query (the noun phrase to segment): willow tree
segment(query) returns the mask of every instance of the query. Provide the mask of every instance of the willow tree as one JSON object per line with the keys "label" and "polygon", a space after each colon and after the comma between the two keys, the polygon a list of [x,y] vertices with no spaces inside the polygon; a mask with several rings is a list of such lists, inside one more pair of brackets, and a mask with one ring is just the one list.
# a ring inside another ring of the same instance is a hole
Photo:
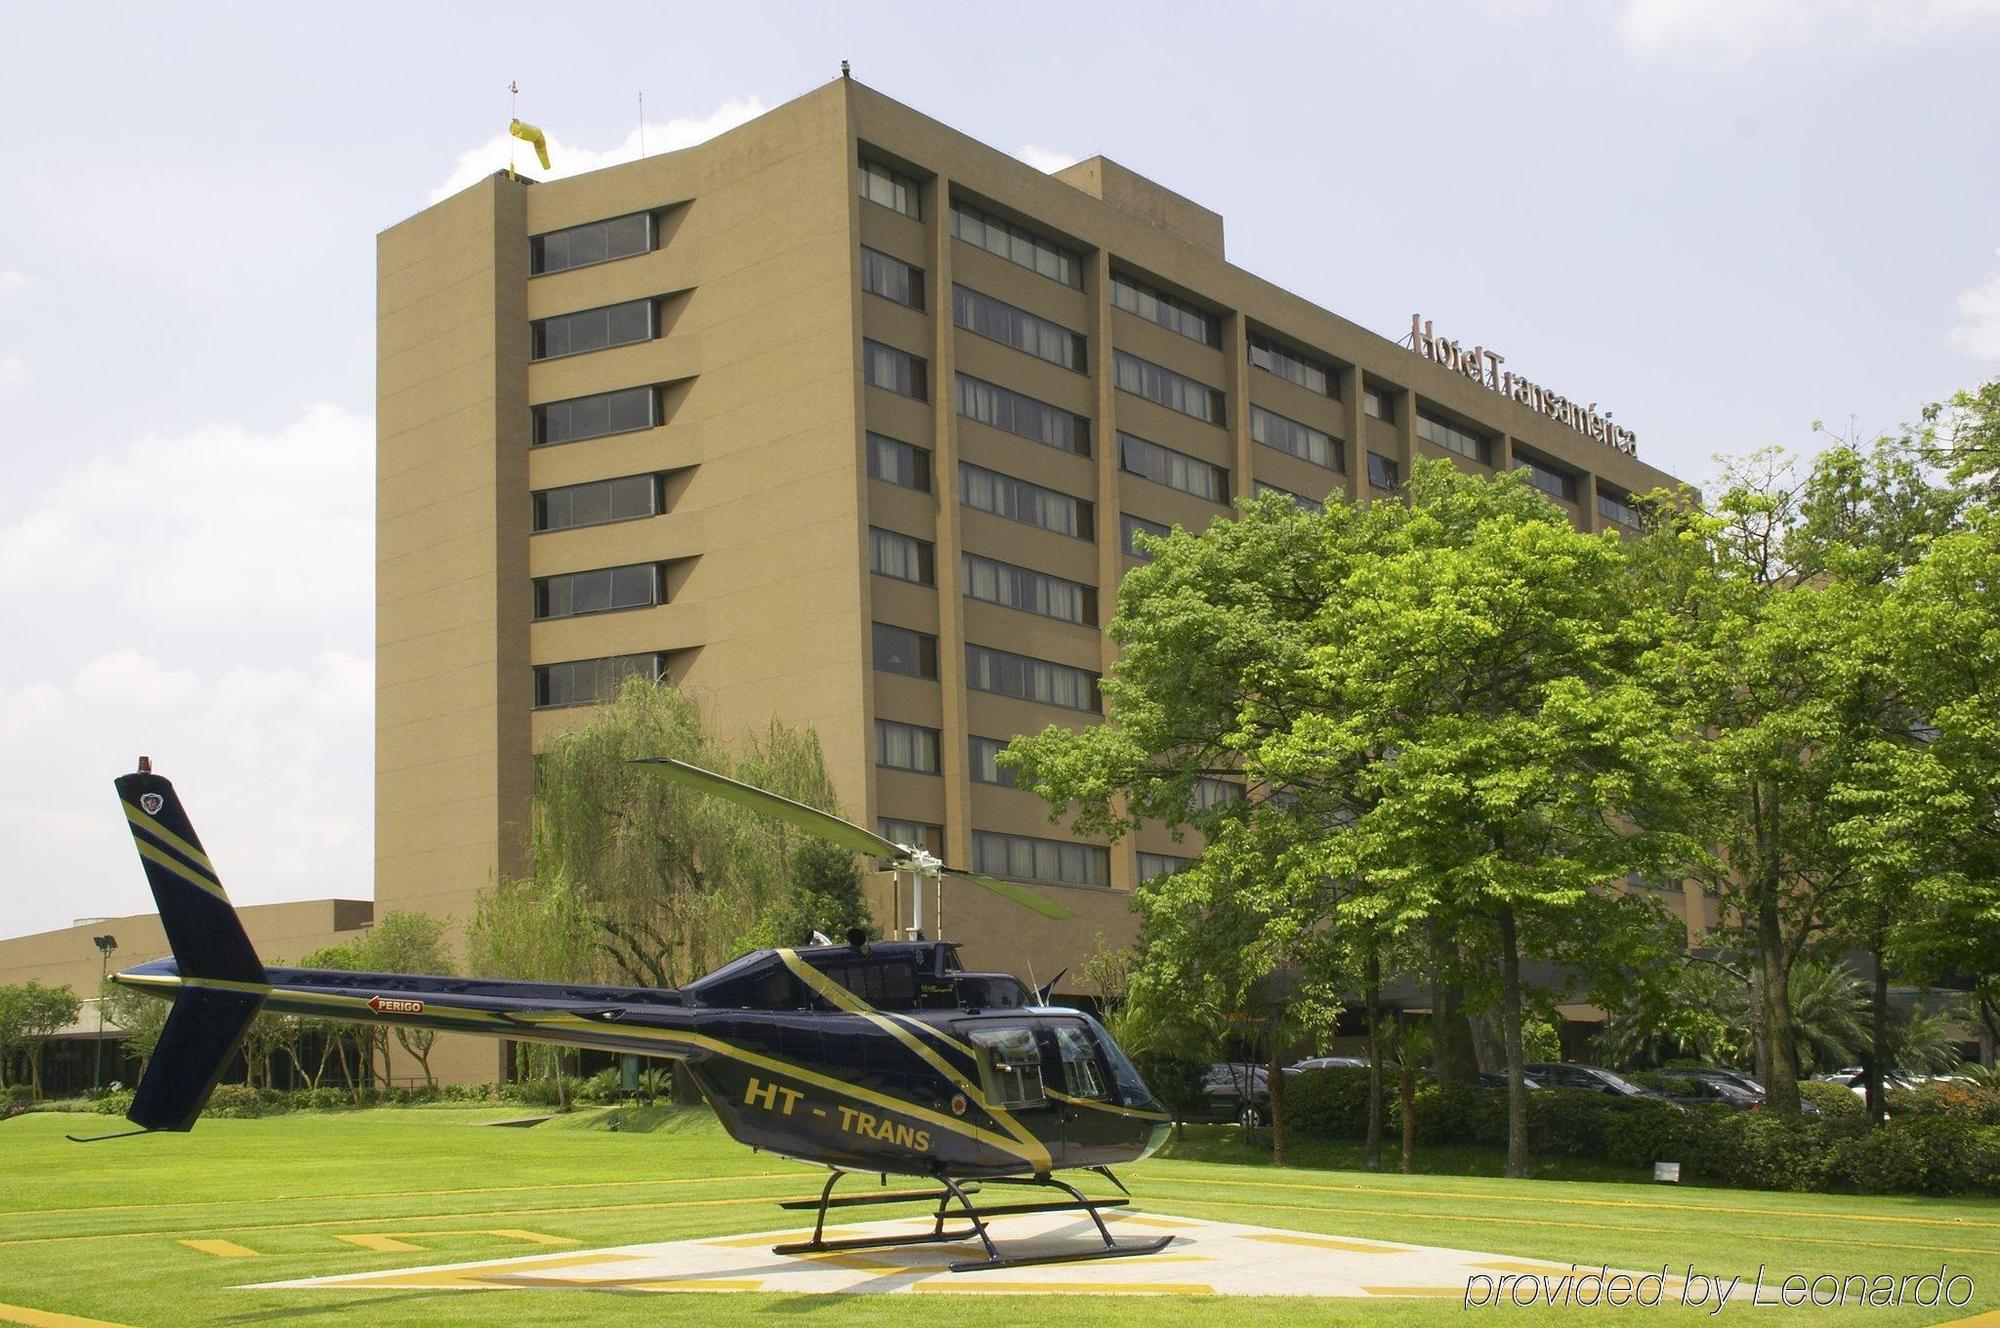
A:
{"label": "willow tree", "polygon": [[794,905],[793,858],[805,837],[766,818],[662,779],[639,758],[669,755],[821,808],[835,810],[836,801],[816,735],[773,722],[760,738],[735,748],[709,731],[694,700],[670,686],[634,676],[589,724],[552,740],[538,757],[531,816],[529,877],[503,883],[483,898],[472,928],[474,957],[480,968],[508,976],[549,980],[588,978],[637,985],[676,987],[716,966],[768,929],[767,916]]}

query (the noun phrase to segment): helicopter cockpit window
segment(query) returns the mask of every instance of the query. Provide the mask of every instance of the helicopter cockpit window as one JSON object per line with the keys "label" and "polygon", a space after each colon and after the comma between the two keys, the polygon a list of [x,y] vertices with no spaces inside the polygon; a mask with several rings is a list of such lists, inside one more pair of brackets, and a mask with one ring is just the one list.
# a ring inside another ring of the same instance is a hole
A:
{"label": "helicopter cockpit window", "polygon": [[1010,1107],[1041,1104],[1045,1099],[1041,1053],[1032,1031],[1025,1028],[991,1028],[971,1031],[970,1039],[979,1052],[984,1094],[995,1106]]}
{"label": "helicopter cockpit window", "polygon": [[881,1008],[913,1008],[917,1003],[917,983],[914,968],[908,962],[827,964],[819,966],[825,976],[871,1005]]}
{"label": "helicopter cockpit window", "polygon": [[1090,1040],[1080,1026],[1069,1024],[1056,1024],[1054,1028],[1064,1075],[1066,1092],[1075,1097],[1108,1100],[1111,1096],[1106,1078]]}

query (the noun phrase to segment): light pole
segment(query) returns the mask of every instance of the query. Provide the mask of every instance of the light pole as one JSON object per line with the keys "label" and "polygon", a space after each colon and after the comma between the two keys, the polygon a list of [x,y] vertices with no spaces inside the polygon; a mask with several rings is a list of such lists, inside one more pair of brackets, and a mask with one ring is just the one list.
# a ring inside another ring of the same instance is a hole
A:
{"label": "light pole", "polygon": [[91,938],[100,953],[100,984],[97,1000],[98,1026],[94,1049],[93,1089],[102,1090],[102,1052],[105,1020],[104,1001],[104,989],[109,957],[117,948],[116,937],[109,933]]}

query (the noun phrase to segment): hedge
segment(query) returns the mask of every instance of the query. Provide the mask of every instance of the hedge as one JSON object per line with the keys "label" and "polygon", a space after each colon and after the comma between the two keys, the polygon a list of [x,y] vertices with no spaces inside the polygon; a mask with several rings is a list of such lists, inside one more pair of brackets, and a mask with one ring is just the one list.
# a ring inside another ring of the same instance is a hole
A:
{"label": "hedge", "polygon": [[[1740,1188],[1810,1191],[1848,1189],[1866,1193],[2000,1193],[2000,1121],[1990,1117],[2000,1093],[1950,1081],[1890,1095],[1892,1120],[1871,1130],[1856,1095],[1837,1085],[1805,1085],[1822,1114],[1796,1116],[1703,1103],[1686,1109],[1653,1099],[1619,1098],[1575,1089],[1543,1089],[1528,1096],[1529,1145],[1532,1155],[1602,1160],[1639,1169],[1657,1161],[1680,1161],[1684,1177]],[[1507,1130],[1506,1095],[1501,1089],[1439,1085],[1425,1081],[1413,1097],[1418,1145],[1505,1145]],[[1367,1072],[1357,1068],[1310,1070],[1287,1080],[1287,1126],[1305,1136],[1354,1140],[1366,1134]],[[1398,1138],[1401,1128],[1400,1086],[1392,1079],[1385,1083],[1384,1138]]]}

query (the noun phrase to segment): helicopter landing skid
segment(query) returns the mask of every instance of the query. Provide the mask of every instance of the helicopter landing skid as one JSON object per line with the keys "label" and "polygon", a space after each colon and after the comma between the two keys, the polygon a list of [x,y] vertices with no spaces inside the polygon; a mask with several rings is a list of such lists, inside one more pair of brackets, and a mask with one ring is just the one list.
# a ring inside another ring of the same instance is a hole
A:
{"label": "helicopter landing skid", "polygon": [[[955,1273],[992,1269],[1134,1257],[1157,1252],[1173,1242],[1172,1235],[1136,1244],[1118,1245],[1100,1214],[1100,1210],[1128,1206],[1129,1198],[1091,1199],[1069,1184],[1047,1175],[1032,1177],[993,1177],[963,1185],[946,1176],[938,1176],[942,1189],[922,1191],[889,1191],[831,1198],[835,1185],[849,1173],[834,1169],[817,1200],[785,1201],[779,1207],[790,1210],[816,1209],[815,1231],[809,1240],[773,1246],[773,1254],[806,1254],[960,1242],[976,1236],[988,1257],[954,1262],[948,1268]],[[1074,1252],[1010,1256],[1000,1251],[988,1229],[988,1220],[997,1216],[1078,1211],[1088,1214],[1103,1241],[1103,1248]],[[827,1240],[825,1236],[826,1215],[830,1208],[933,1201],[937,1203],[930,1232]],[[971,1201],[984,1183],[1045,1187],[1062,1190],[1069,1198],[979,1206]],[[948,1231],[946,1223],[962,1217],[970,1226]]]}

